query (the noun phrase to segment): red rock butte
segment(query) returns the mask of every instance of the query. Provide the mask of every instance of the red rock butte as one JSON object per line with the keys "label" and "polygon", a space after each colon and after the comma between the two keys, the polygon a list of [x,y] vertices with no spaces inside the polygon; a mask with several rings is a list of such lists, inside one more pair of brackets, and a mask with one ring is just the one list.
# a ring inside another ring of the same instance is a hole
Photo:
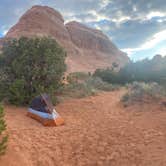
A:
{"label": "red rock butte", "polygon": [[19,20],[17,24],[12,27],[8,32],[4,38],[4,39],[13,38],[18,38],[22,36],[29,37],[42,37],[47,36],[55,38],[58,43],[66,50],[67,54],[66,62],[67,64],[67,72],[76,72],[81,71],[86,72],[93,71],[98,68],[103,68],[110,67],[113,62],[119,63],[119,66],[123,66],[129,59],[126,54],[118,49],[109,39],[102,31],[90,28],[78,22],[74,21],[64,24],[64,20],[62,15],[57,11],[52,8],[45,6],[34,6],[26,12]]}

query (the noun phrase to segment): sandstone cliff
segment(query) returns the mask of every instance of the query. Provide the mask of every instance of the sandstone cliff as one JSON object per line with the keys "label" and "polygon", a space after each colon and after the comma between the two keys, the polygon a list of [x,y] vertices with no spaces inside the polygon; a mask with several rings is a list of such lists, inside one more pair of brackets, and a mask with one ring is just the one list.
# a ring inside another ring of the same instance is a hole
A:
{"label": "sandstone cliff", "polygon": [[98,30],[87,27],[81,23],[75,22],[70,22],[65,25],[64,20],[61,14],[53,9],[49,7],[45,6],[34,6],[23,15],[18,22],[18,23],[11,28],[6,35],[5,38],[18,38],[22,36],[30,37],[34,37],[36,36],[40,37],[45,36],[49,36],[55,38],[60,45],[66,49],[67,53],[67,57],[66,61],[68,68],[68,72],[83,71],[93,71],[97,68],[103,68],[110,67],[113,62],[117,62],[121,66],[125,64],[129,59],[126,54],[122,52],[110,41],[108,37]]}

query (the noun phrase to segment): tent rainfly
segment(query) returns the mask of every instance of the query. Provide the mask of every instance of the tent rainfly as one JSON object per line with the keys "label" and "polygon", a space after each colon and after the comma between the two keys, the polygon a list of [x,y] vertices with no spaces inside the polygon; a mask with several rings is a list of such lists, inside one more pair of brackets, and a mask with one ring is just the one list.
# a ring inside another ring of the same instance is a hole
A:
{"label": "tent rainfly", "polygon": [[46,94],[42,94],[39,96],[35,97],[32,101],[28,110],[27,116],[28,116],[38,121],[44,125],[45,126],[57,126],[62,125],[64,124],[64,120],[61,117],[56,111],[51,101],[50,97]]}

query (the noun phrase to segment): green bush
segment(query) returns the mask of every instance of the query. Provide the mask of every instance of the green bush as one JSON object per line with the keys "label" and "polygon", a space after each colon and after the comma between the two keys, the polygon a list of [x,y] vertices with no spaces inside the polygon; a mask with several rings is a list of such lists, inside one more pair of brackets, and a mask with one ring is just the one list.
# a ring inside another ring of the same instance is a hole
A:
{"label": "green bush", "polygon": [[0,155],[4,154],[6,149],[7,144],[8,136],[6,136],[3,134],[6,129],[6,125],[4,119],[4,111],[2,105],[0,105]]}
{"label": "green bush", "polygon": [[3,50],[0,61],[3,62],[0,66],[0,73],[3,80],[4,84],[0,84],[0,90],[9,101],[14,104],[27,104],[31,101],[33,97],[40,94],[44,92],[49,93],[51,97],[55,91],[59,89],[62,84],[63,75],[66,69],[65,60],[66,55],[65,51],[61,48],[55,40],[50,38],[25,38],[23,37],[17,40],[16,39],[9,41],[4,45]]}

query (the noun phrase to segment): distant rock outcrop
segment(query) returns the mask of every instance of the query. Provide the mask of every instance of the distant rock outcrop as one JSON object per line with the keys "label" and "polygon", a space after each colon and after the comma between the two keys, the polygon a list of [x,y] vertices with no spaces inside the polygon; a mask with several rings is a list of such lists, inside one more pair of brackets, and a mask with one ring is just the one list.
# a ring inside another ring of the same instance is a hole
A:
{"label": "distant rock outcrop", "polygon": [[18,38],[22,36],[31,37],[39,36],[37,37],[49,36],[55,38],[60,45],[66,49],[67,53],[67,57],[66,61],[68,68],[68,72],[84,71],[88,72],[89,71],[93,71],[98,68],[103,68],[110,67],[113,62],[118,63],[120,67],[130,60],[129,59],[126,54],[122,52],[110,41],[108,37],[98,30],[87,27],[81,23],[75,22],[70,22],[65,25],[64,20],[61,14],[53,9],[49,7],[45,6],[34,6],[23,15],[18,22],[18,23],[11,28],[6,35],[5,38]]}

